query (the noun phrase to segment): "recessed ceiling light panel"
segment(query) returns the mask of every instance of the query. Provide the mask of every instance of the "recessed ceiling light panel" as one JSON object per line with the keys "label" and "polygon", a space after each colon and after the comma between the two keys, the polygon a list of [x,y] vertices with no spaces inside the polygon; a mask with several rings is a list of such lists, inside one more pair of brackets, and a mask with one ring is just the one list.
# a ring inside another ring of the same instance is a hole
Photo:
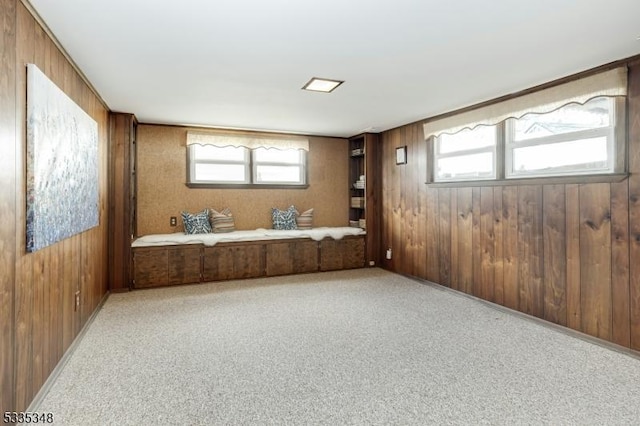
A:
{"label": "recessed ceiling light panel", "polygon": [[327,79],[314,77],[301,88],[304,90],[314,91],[321,92],[330,93],[336,88],[344,82],[339,80]]}

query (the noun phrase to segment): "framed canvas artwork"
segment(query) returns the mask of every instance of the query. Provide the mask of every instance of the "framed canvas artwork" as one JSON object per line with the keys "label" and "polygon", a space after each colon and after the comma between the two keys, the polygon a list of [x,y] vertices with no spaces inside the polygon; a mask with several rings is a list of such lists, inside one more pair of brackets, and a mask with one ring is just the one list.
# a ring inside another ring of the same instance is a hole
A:
{"label": "framed canvas artwork", "polygon": [[97,226],[99,222],[99,194],[98,127],[96,122],[60,89],[34,64],[27,64],[27,144],[26,167],[27,179],[26,192],[26,252],[33,252]]}

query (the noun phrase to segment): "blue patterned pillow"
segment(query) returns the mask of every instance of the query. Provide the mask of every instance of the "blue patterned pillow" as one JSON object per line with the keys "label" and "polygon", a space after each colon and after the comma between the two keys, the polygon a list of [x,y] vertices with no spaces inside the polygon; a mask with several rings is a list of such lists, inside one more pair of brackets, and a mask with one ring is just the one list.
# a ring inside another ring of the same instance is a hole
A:
{"label": "blue patterned pillow", "polygon": [[293,230],[297,229],[296,219],[297,211],[293,205],[288,208],[289,209],[283,211],[272,207],[272,213],[273,229],[278,230]]}
{"label": "blue patterned pillow", "polygon": [[212,228],[209,219],[209,211],[210,210],[206,209],[201,212],[193,214],[186,212],[181,213],[184,225],[185,234],[199,234],[208,233],[212,232]]}

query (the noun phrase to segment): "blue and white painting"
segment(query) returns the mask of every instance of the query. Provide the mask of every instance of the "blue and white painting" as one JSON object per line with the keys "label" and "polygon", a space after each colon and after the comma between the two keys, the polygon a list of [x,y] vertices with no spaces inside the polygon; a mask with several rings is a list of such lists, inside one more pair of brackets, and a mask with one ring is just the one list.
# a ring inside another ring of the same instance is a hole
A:
{"label": "blue and white painting", "polygon": [[27,64],[27,146],[26,167],[27,175],[26,236],[26,252],[33,252],[97,226],[99,222],[99,200],[98,127],[96,122],[38,69],[34,64]]}

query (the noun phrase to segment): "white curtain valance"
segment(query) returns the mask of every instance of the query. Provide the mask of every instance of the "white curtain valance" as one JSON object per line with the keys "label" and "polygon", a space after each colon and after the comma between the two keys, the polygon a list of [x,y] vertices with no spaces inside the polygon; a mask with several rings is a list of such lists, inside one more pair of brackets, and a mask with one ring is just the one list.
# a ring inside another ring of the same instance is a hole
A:
{"label": "white curtain valance", "polygon": [[206,145],[213,145],[219,147],[233,146],[238,147],[242,146],[250,149],[261,148],[275,148],[284,150],[289,149],[309,150],[309,143],[308,139],[302,138],[286,138],[270,137],[259,135],[237,135],[216,133],[194,132],[187,132],[187,146],[195,144]]}
{"label": "white curtain valance", "polygon": [[479,108],[433,121],[424,124],[424,134],[426,138],[444,133],[453,134],[467,128],[472,129],[480,125],[495,125],[509,118],[519,118],[529,113],[545,113],[550,112],[570,103],[578,103],[583,104],[593,98],[601,96],[627,96],[627,67],[621,67],[573,81]]}

